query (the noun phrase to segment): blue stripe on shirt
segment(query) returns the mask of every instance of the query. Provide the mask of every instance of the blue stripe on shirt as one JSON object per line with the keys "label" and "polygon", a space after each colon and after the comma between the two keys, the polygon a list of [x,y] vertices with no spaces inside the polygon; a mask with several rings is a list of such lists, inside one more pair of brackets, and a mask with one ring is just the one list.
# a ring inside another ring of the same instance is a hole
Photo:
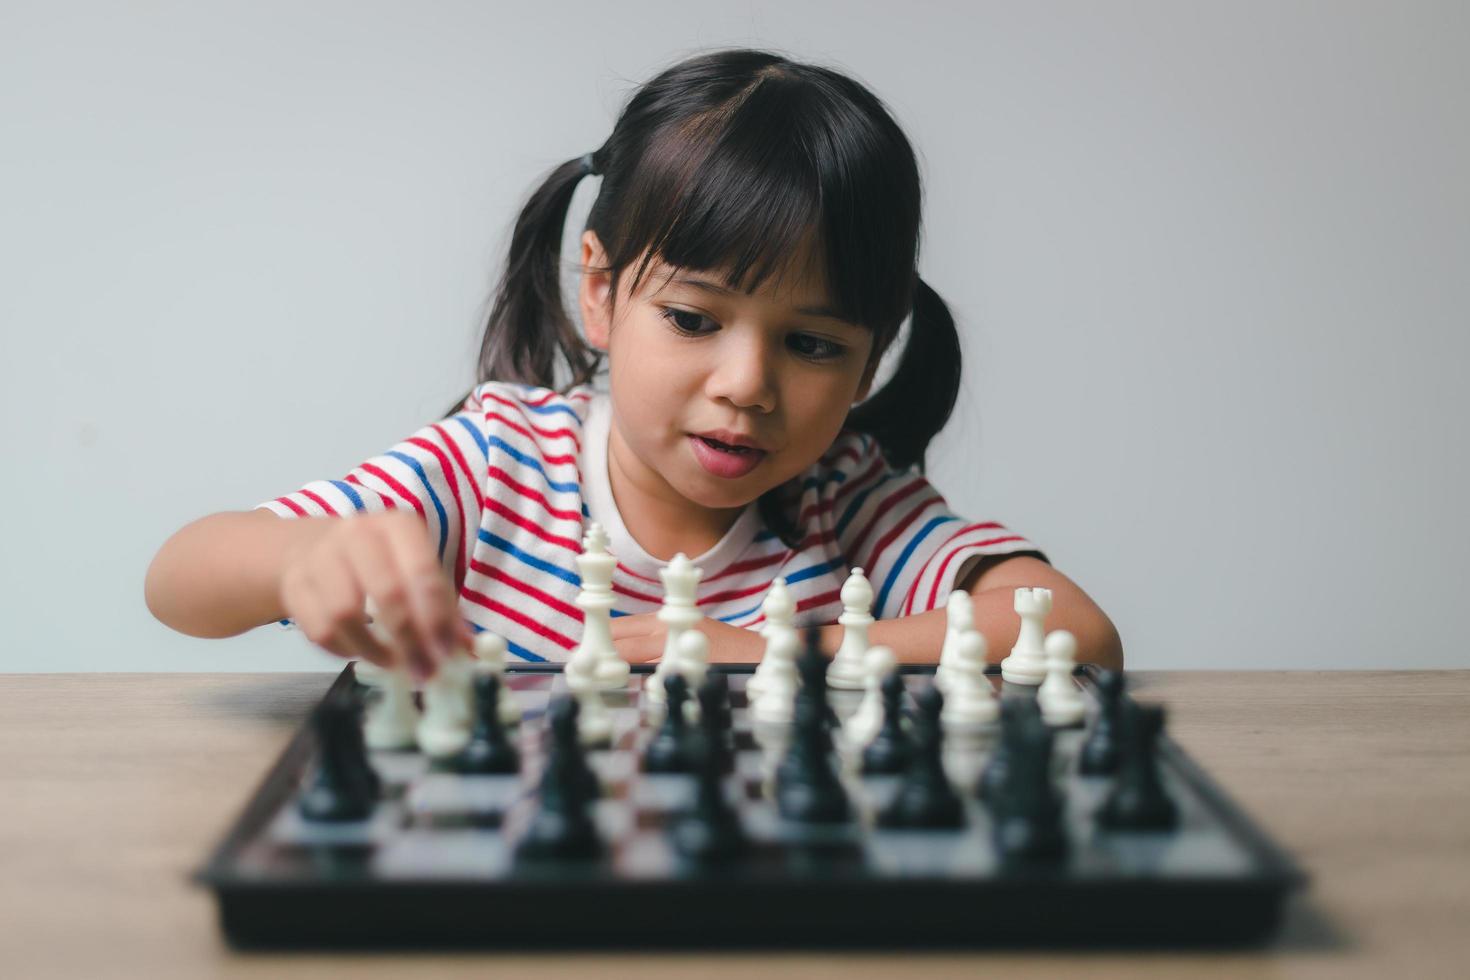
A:
{"label": "blue stripe on shirt", "polygon": [[446,550],[448,521],[446,511],[432,485],[421,461],[406,453],[391,449],[387,455],[397,459],[409,466],[418,476],[439,518],[439,535],[438,554],[442,563]]}
{"label": "blue stripe on shirt", "polygon": [[881,610],[884,606],[888,595],[917,545],[937,527],[943,524],[959,520],[959,516],[935,517],[927,522],[919,532],[913,536],[898,557],[886,578],[875,604],[874,609]]}

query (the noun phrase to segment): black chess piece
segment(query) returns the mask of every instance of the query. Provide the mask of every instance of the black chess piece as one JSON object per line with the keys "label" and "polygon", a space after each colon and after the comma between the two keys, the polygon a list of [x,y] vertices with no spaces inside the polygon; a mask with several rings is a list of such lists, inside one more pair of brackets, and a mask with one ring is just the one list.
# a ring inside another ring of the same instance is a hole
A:
{"label": "black chess piece", "polygon": [[1062,821],[1063,802],[1052,781],[1051,772],[1054,737],[1038,711],[1017,711],[1012,727],[1009,757],[1003,786],[992,799],[995,846],[1004,861],[1027,861],[1060,857],[1068,849]]}
{"label": "black chess piece", "polygon": [[300,796],[297,809],[306,820],[325,822],[342,822],[366,819],[373,810],[381,784],[368,759],[362,736],[359,706],[355,700],[334,698],[322,702],[312,713],[312,724],[318,743],[318,762],[311,786]]}
{"label": "black chess piece", "polygon": [[912,742],[903,726],[902,700],[906,689],[901,673],[895,670],[882,682],[883,720],[880,729],[864,750],[862,758],[862,771],[866,774],[901,774],[905,769],[913,750]]}
{"label": "black chess piece", "polygon": [[1111,790],[1097,814],[1098,823],[1112,829],[1141,830],[1168,830],[1178,824],[1178,808],[1163,788],[1157,765],[1157,743],[1165,723],[1165,712],[1162,706],[1137,704],[1129,699],[1120,704],[1119,715],[1120,762],[1118,774]]}
{"label": "black chess piece", "polygon": [[1116,773],[1119,761],[1118,733],[1119,711],[1125,683],[1123,674],[1117,671],[1103,670],[1098,674],[1095,684],[1098,700],[1098,708],[1092,729],[1079,751],[1078,772],[1084,775],[1103,775]]}
{"label": "black chess piece", "polygon": [[1024,717],[1028,719],[1033,716],[1040,720],[1039,707],[1033,698],[1021,696],[1002,697],[1000,705],[1000,735],[977,784],[979,798],[993,808],[1004,793],[1010,769],[1012,749]]}
{"label": "black chess piece", "polygon": [[679,673],[671,673],[665,679],[665,712],[663,722],[645,750],[643,761],[644,771],[654,773],[683,773],[692,771],[688,750],[689,734],[687,727],[684,708],[689,693],[687,680]]}
{"label": "black chess piece", "polygon": [[965,824],[962,802],[951,786],[942,762],[942,732],[940,722],[943,694],[932,685],[919,692],[916,699],[918,708],[915,724],[914,749],[897,794],[879,816],[879,824],[888,827],[917,828],[959,828]]}
{"label": "black chess piece", "polygon": [[734,858],[745,851],[748,843],[735,810],[726,798],[723,782],[725,767],[722,750],[717,749],[718,740],[711,737],[711,728],[705,727],[692,752],[697,781],[695,802],[691,810],[677,818],[670,828],[674,845],[682,855],[702,863],[718,863]]}
{"label": "black chess piece", "polygon": [[826,677],[828,663],[816,644],[817,630],[808,630],[806,650],[797,663],[802,682],[795,699],[793,723],[790,742],[776,773],[776,797],[779,813],[786,819],[810,823],[838,823],[850,819],[851,808],[834,766],[831,735],[826,721],[829,711]]}
{"label": "black chess piece", "polygon": [[[699,733],[701,744],[697,751],[708,751],[713,753],[713,763],[721,773],[729,772],[733,766],[733,745],[731,737],[731,716],[728,700],[728,683],[722,673],[710,672],[698,689],[697,696],[700,707],[700,718]],[[692,756],[691,761],[699,757]]]}
{"label": "black chess piece", "polygon": [[538,806],[516,848],[517,858],[524,859],[586,860],[597,857],[604,851],[591,816],[591,805],[598,791],[588,786],[587,778],[590,773],[577,738],[575,702],[565,697],[553,703],[550,709],[551,727],[546,765],[541,777]]}
{"label": "black chess piece", "polygon": [[457,768],[462,772],[474,774],[513,774],[519,771],[520,754],[508,737],[499,715],[500,678],[494,673],[484,673],[475,677],[474,686],[476,705],[476,721],[470,739],[457,760]]}

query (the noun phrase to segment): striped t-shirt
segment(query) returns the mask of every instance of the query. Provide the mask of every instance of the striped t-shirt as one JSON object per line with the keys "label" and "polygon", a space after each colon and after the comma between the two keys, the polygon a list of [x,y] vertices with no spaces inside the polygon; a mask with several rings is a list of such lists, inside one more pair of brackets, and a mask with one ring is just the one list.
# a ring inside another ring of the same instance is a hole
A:
{"label": "striped t-shirt", "polygon": [[[613,617],[657,611],[662,602],[661,561],[650,555],[629,535],[616,509],[608,478],[607,451],[611,407],[606,392],[582,385],[566,393],[497,381],[478,385],[456,414],[426,427],[337,480],[315,481],[288,495],[257,505],[283,517],[332,516],[410,508],[422,519],[458,594],[460,609],[474,631],[490,629],[507,638],[509,651],[524,660],[564,662],[581,639],[583,614],[575,602],[581,584],[575,561],[589,520],[605,527],[616,562]],[[900,472],[888,466],[872,437],[844,429],[824,455],[795,480],[801,491],[788,496],[799,531],[795,550],[766,528],[753,501],[714,547],[691,560],[703,571],[696,597],[704,616],[749,629],[762,624],[761,603],[774,579],[783,575],[796,606],[795,625],[833,623],[842,612],[839,592],[853,566],[863,568],[874,589],[873,615],[880,619],[922,613],[943,605],[955,584],[980,556],[1037,552],[1036,546],[997,523],[970,521],[951,512],[942,496],[912,468]]]}

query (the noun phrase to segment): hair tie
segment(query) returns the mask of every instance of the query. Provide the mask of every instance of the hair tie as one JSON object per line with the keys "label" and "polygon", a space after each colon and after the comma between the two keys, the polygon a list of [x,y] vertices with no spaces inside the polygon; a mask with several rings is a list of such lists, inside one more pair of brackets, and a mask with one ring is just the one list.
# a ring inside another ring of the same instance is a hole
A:
{"label": "hair tie", "polygon": [[579,162],[582,175],[597,175],[593,160],[594,154],[590,152],[585,154],[581,157]]}

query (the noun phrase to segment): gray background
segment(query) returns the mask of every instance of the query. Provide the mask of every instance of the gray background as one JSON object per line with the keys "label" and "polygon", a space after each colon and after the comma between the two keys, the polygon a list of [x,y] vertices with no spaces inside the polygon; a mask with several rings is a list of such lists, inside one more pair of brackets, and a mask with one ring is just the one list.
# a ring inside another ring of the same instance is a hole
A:
{"label": "gray background", "polygon": [[1464,667],[1458,602],[1466,584],[1467,273],[1470,269],[1470,5],[1462,3],[660,3],[536,4],[444,3],[56,4],[7,1],[0,9],[0,383],[5,441],[2,670],[321,670],[331,659],[276,626],[218,642],[178,636],[151,619],[142,599],[143,572],[162,540],[194,516],[249,505],[349,467],[413,431],[469,387],[482,314],[516,207],[545,168],[598,146],[628,91],[660,67],[699,48],[752,43],[849,70],[891,104],[925,161],[927,234],[922,271],[960,317],[966,348],[964,399],[933,453],[931,477],[961,514],[1002,520],[1035,539],[1115,617],[1134,667]]}

